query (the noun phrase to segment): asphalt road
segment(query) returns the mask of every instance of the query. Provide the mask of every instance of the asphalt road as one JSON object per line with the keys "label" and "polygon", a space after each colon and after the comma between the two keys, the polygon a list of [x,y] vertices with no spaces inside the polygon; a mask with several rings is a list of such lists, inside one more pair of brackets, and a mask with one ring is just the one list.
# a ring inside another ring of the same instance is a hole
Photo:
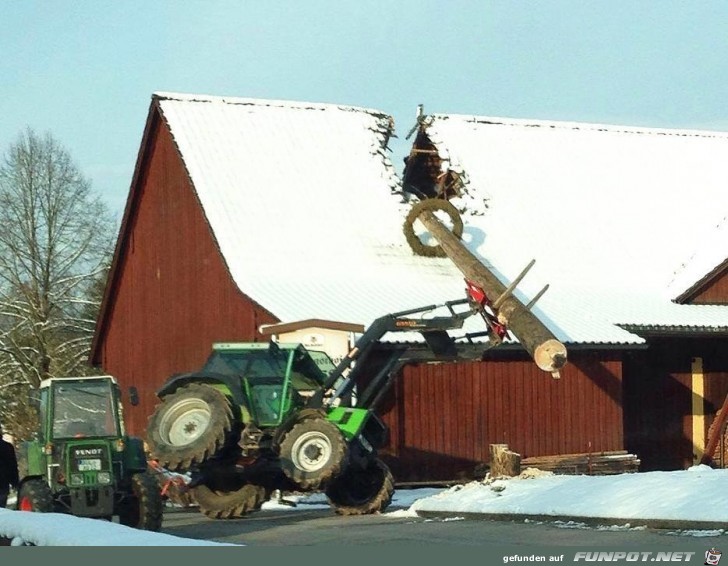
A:
{"label": "asphalt road", "polygon": [[696,537],[665,530],[579,528],[575,526],[475,519],[430,519],[398,516],[391,507],[386,514],[349,517],[339,516],[329,509],[320,507],[309,509],[300,507],[295,509],[265,509],[240,519],[220,521],[208,519],[195,508],[181,509],[168,509],[165,515],[162,532],[181,537],[260,547],[361,545],[371,546],[404,545],[420,548],[432,545],[470,547],[476,546],[500,549],[505,545],[523,550],[548,547],[557,550],[564,547],[654,548],[679,550],[696,547],[703,549],[726,546],[726,537],[720,535]]}

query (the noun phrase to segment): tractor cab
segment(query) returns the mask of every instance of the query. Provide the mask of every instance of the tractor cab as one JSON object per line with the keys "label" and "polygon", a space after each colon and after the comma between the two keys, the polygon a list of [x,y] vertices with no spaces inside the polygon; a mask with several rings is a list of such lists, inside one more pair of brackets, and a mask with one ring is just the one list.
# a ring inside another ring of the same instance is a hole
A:
{"label": "tractor cab", "polygon": [[258,427],[278,426],[290,413],[292,409],[303,405],[306,399],[322,386],[327,377],[327,370],[333,369],[334,365],[326,354],[319,352],[311,352],[300,344],[272,343],[218,343],[213,345],[213,350],[202,371],[211,374],[231,376],[242,380],[242,386],[248,410],[252,413],[251,417]]}
{"label": "tractor cab", "polygon": [[53,378],[43,381],[40,390],[40,416],[44,439],[48,443],[86,438],[120,438],[124,435],[119,398],[119,388],[114,378],[110,376],[77,378]]}

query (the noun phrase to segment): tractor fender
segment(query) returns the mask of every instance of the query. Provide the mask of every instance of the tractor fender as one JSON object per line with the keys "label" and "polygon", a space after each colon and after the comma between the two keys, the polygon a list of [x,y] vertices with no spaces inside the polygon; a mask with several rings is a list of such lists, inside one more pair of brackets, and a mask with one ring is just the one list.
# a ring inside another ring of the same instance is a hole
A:
{"label": "tractor fender", "polygon": [[231,397],[236,405],[245,405],[245,398],[240,378],[239,377],[213,373],[209,373],[193,372],[195,373],[177,374],[170,377],[156,393],[160,398],[172,393],[181,387],[191,383],[206,384],[214,386],[221,386],[223,393],[227,396]]}
{"label": "tractor fender", "polygon": [[21,477],[15,489],[19,493],[23,485],[27,482],[31,480],[40,480],[46,482],[46,478],[42,475],[26,475],[28,476]]}

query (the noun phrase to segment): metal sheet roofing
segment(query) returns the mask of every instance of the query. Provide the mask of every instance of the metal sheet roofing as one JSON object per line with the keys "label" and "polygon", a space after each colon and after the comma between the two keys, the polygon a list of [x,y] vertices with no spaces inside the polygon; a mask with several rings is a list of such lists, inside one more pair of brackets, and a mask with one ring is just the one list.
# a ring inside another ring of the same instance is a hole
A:
{"label": "metal sheet roofing", "polygon": [[[617,324],[658,323],[728,328],[728,310],[673,305],[664,291],[677,266],[701,244],[702,228],[728,211],[728,192],[721,189],[720,176],[728,166],[728,135],[718,134],[620,130],[593,126],[537,123],[494,123],[466,117],[437,116],[430,128],[433,140],[450,165],[467,171],[470,192],[488,201],[484,215],[466,215],[464,241],[508,283],[532,257],[538,260],[519,291],[526,300],[548,282],[551,286],[534,310],[563,342],[635,344],[644,341]],[[159,93],[155,97],[174,138],[229,271],[240,290],[285,322],[314,318],[367,324],[383,314],[464,297],[463,277],[448,259],[415,257],[406,242],[401,228],[409,205],[401,201],[400,183],[386,148],[392,119],[381,111],[325,104]],[[474,317],[466,329],[483,330]],[[397,340],[419,337],[397,334]]]}
{"label": "metal sheet roofing", "polygon": [[443,160],[443,166],[466,172],[469,193],[486,201],[486,211],[465,221],[482,241],[477,252],[498,267],[507,281],[517,275],[520,264],[534,257],[538,261],[527,279],[551,284],[541,307],[565,328],[570,339],[581,342],[588,334],[597,333],[603,341],[621,341],[617,333],[603,332],[602,322],[631,326],[728,329],[728,307],[677,305],[670,300],[728,257],[724,218],[728,209],[728,133],[638,128],[591,124],[517,120],[457,115],[434,115],[427,131]]}

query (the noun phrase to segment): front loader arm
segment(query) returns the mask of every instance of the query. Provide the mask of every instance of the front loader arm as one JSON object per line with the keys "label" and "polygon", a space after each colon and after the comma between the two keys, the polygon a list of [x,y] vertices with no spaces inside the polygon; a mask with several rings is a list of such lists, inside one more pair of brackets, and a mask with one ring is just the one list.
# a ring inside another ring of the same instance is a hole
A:
{"label": "front loader arm", "polygon": [[[428,346],[424,357],[421,352],[413,357],[404,354],[411,350],[406,346],[394,349],[387,361],[374,377],[360,399],[360,403],[366,406],[380,397],[380,392],[386,389],[391,378],[406,361],[412,361],[417,358],[430,361],[437,360],[459,359],[458,348],[448,331],[462,328],[466,319],[479,312],[480,306],[468,298],[388,314],[376,319],[366,330],[347,354],[331,373],[320,389],[309,400],[308,406],[313,407],[330,406],[338,399],[350,393],[356,384],[361,373],[369,369],[366,359],[383,336],[390,332],[420,332]],[[443,307],[447,308],[451,314],[445,316],[413,318],[411,315],[427,313]],[[332,396],[324,400],[324,395],[335,386],[340,381]],[[457,311],[453,308],[462,305],[469,305],[467,310]]]}

